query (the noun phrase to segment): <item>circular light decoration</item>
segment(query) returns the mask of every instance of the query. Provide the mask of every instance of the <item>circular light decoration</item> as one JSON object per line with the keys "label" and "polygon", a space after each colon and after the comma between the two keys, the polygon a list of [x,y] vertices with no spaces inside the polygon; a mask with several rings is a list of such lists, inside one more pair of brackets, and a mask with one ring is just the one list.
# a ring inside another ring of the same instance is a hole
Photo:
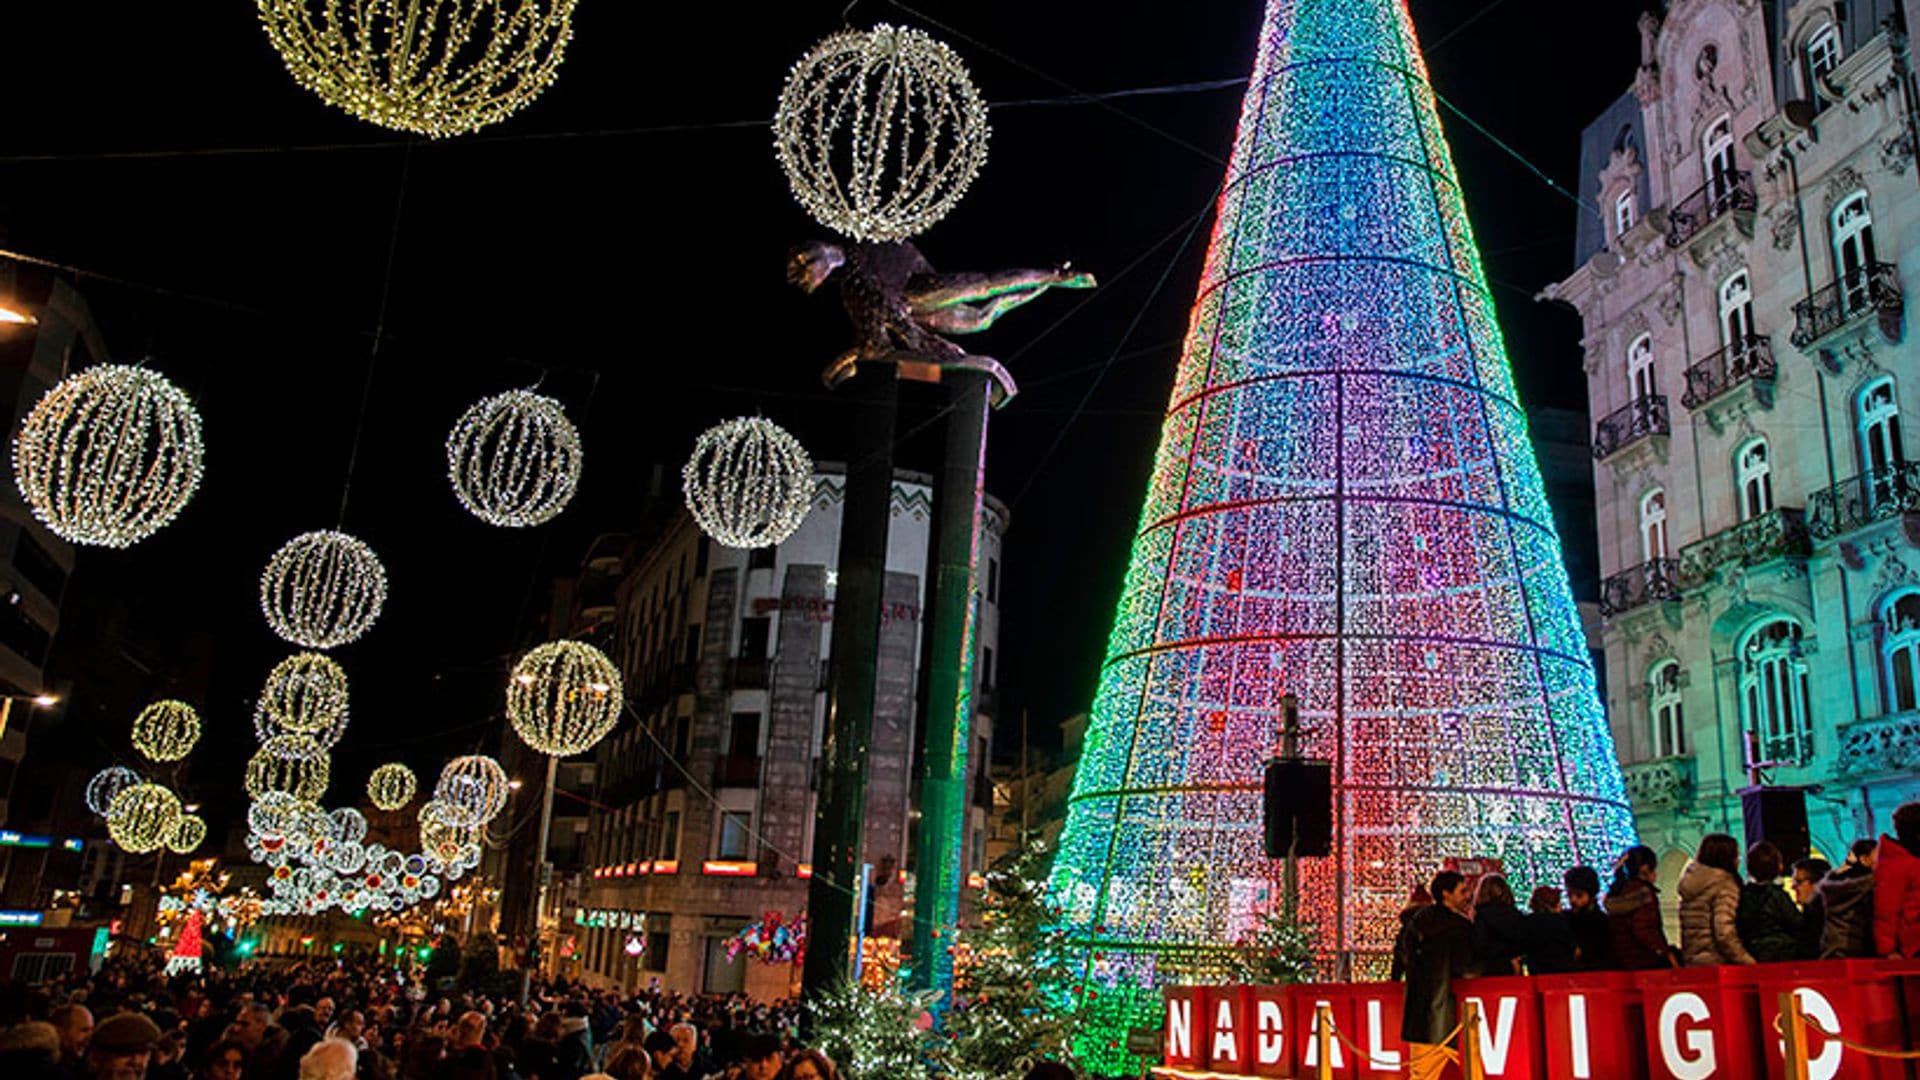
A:
{"label": "circular light decoration", "polygon": [[138,750],[152,761],[165,762],[180,760],[190,752],[200,736],[201,724],[198,714],[189,704],[175,700],[164,700],[148,705],[138,715],[132,725],[132,743]]}
{"label": "circular light decoration", "polygon": [[128,365],[100,365],[71,376],[49,390],[26,417],[12,447],[17,486],[36,516],[54,532],[73,543],[126,549],[170,522],[193,496],[204,473],[200,417],[185,394],[156,372]]}
{"label": "circular light decoration", "polygon": [[305,533],[291,540],[273,555],[261,579],[261,604],[271,629],[284,640],[312,649],[328,649],[360,638],[379,616],[386,594],[386,572],[369,545],[347,534],[330,530]]}
{"label": "circular light decoration", "polygon": [[[478,838],[479,827],[458,825],[449,820],[446,806],[430,800],[419,813],[420,846],[425,855],[444,864],[456,862],[466,847],[475,843]],[[393,876],[397,875],[404,867],[404,862],[400,867],[396,867]]]}
{"label": "circular light decoration", "polygon": [[391,811],[399,809],[411,801],[418,787],[414,773],[405,765],[398,763],[387,763],[376,768],[370,776],[367,789],[370,802],[380,810]]}
{"label": "circular light decoration", "polygon": [[579,435],[558,401],[527,391],[513,391],[482,400],[466,411],[447,438],[448,474],[460,503],[483,521],[502,528],[540,525],[558,515],[574,495],[581,473],[582,453]]}
{"label": "circular light decoration", "polygon": [[348,807],[342,807],[328,813],[329,823],[328,834],[338,844],[352,843],[357,844],[365,838],[368,828],[368,822],[358,810]]}
{"label": "circular light decoration", "polygon": [[344,730],[348,711],[348,681],[344,670],[330,658],[318,653],[298,653],[278,663],[268,675],[256,705],[256,729],[262,739],[280,734],[312,734],[326,746],[331,746]]}
{"label": "circular light decoration", "polygon": [[554,81],[569,41],[575,0],[334,0],[256,0],[266,33],[296,82],[332,105],[366,122],[437,139],[477,131],[524,108]]}
{"label": "circular light decoration", "polygon": [[329,763],[325,751],[308,736],[286,735],[269,738],[250,759],[246,768],[244,786],[250,797],[261,799],[274,792],[284,793],[304,802],[317,802],[325,793],[329,780]]}
{"label": "circular light decoration", "polygon": [[175,829],[165,842],[165,846],[174,853],[185,855],[197,849],[206,839],[208,828],[204,819],[197,815],[183,813],[178,818]]}
{"label": "circular light decoration", "polygon": [[434,801],[439,804],[448,823],[458,826],[477,826],[491,820],[504,808],[509,795],[508,779],[503,769],[494,759],[481,755],[470,755],[453,759],[445,766],[436,785]]}
{"label": "circular light decoration", "polygon": [[920,30],[879,24],[869,31],[846,30],[824,39],[791,69],[774,118],[775,151],[797,200],[820,224],[861,241],[896,241],[921,233],[947,215],[972,183],[985,161],[990,130],[986,106],[958,55]]}
{"label": "circular light decoration", "polygon": [[624,701],[620,673],[606,655],[593,646],[573,641],[555,641],[534,648],[516,664],[508,682],[506,708],[509,719],[522,740],[539,752],[561,757],[581,753],[597,744],[616,724]]}
{"label": "circular light decoration", "polygon": [[105,816],[109,811],[114,798],[125,789],[141,783],[141,778],[132,770],[123,766],[113,765],[102,770],[90,779],[85,789],[84,798],[87,807],[96,815]]}
{"label": "circular light decoration", "polygon": [[701,434],[683,471],[683,491],[689,511],[705,533],[724,546],[743,549],[778,545],[800,527],[811,507],[814,488],[812,459],[794,438],[776,424],[758,417],[732,419]]}
{"label": "circular light decoration", "polygon": [[182,816],[182,805],[173,792],[162,786],[150,783],[136,783],[119,792],[110,804],[107,816],[109,835],[116,844],[127,852],[137,854],[155,851],[173,838]]}

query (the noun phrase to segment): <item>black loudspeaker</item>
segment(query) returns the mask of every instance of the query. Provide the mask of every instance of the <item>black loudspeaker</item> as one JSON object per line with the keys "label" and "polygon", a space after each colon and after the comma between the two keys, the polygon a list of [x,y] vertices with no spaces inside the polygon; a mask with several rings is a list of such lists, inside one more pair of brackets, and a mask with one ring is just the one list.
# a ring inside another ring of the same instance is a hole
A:
{"label": "black loudspeaker", "polygon": [[1322,760],[1276,760],[1266,764],[1264,792],[1264,851],[1269,858],[1285,858],[1291,845],[1296,856],[1321,857],[1330,855],[1332,846],[1332,763]]}
{"label": "black loudspeaker", "polygon": [[1785,868],[1810,855],[1811,847],[1804,787],[1781,786],[1777,787],[1751,787],[1740,790],[1746,846],[1750,847],[1762,841],[1770,842],[1781,851]]}

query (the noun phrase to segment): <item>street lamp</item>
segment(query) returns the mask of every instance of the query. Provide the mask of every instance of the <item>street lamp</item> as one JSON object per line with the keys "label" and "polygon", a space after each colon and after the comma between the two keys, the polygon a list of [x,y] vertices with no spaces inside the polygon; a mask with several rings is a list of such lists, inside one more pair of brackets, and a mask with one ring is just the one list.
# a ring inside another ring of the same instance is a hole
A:
{"label": "street lamp", "polygon": [[[9,727],[15,701],[27,702],[30,706],[22,731],[22,742],[35,711],[57,705],[61,699],[56,695],[42,691],[38,694],[0,695],[0,740],[4,740]],[[11,817],[14,788],[21,770],[17,761],[9,776],[4,799],[7,819]],[[8,848],[4,866],[0,868],[0,894],[11,884],[13,849]],[[39,869],[35,876],[34,898],[37,899],[40,881],[46,868],[47,852],[43,850]],[[0,313],[9,310],[0,306]],[[26,750],[22,747],[22,760]]]}
{"label": "street lamp", "polygon": [[0,299],[0,326],[15,325],[33,326],[37,324],[37,319],[28,311],[14,301],[4,299]]}

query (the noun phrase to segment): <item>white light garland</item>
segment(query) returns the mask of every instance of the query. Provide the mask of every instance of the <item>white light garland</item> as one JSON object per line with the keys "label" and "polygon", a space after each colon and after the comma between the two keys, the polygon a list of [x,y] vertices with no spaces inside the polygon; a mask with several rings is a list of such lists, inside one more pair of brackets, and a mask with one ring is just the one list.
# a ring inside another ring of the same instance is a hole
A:
{"label": "white light garland", "polygon": [[449,477],[460,503],[481,520],[500,527],[525,527],[542,524],[559,514],[575,493],[581,472],[582,450],[579,435],[558,401],[522,389],[484,399],[467,410],[451,431],[446,443]]}
{"label": "white light garland", "polygon": [[201,420],[186,395],[156,372],[127,365],[101,365],[77,373],[50,389],[28,414],[12,446],[16,484],[35,515],[55,533],[76,544],[125,548],[147,537],[171,521],[193,496],[203,475]]}
{"label": "white light garland", "polygon": [[132,770],[123,766],[115,765],[103,769],[89,780],[84,792],[84,800],[89,810],[97,815],[106,816],[115,797],[124,790],[141,782],[140,776]]}
{"label": "white light garland", "polygon": [[344,670],[330,658],[317,653],[298,653],[278,663],[268,675],[256,705],[255,722],[256,732],[262,740],[281,734],[301,734],[313,736],[324,748],[330,748],[344,732],[348,715],[348,681]]}
{"label": "white light garland", "polygon": [[380,810],[391,811],[399,809],[411,801],[417,789],[417,780],[411,769],[401,763],[386,763],[376,768],[370,776],[367,789],[370,802]]}
{"label": "white light garland", "polygon": [[495,759],[481,755],[468,755],[451,760],[443,769],[436,786],[434,802],[439,805],[448,823],[458,826],[476,826],[491,820],[505,807],[510,792],[507,775]]}
{"label": "white light garland", "polygon": [[282,735],[267,739],[247,763],[244,784],[245,789],[254,799],[260,799],[273,792],[282,792],[304,802],[317,802],[324,794],[329,783],[330,764],[326,754],[310,736]]}
{"label": "white light garland", "polygon": [[329,814],[329,835],[338,844],[358,843],[365,839],[368,829],[368,824],[365,818],[358,810],[348,807],[333,809]]}
{"label": "white light garland", "polygon": [[172,852],[178,854],[188,854],[199,848],[206,838],[208,827],[204,819],[194,814],[182,814],[179,818],[175,829],[165,842],[165,846]]}
{"label": "white light garland", "polygon": [[115,796],[106,815],[109,833],[114,843],[129,853],[140,854],[157,850],[173,837],[183,812],[179,799],[167,788],[153,783],[138,783],[128,787]]}
{"label": "white light garland", "polygon": [[348,534],[330,530],[310,532],[295,537],[274,554],[261,579],[261,607],[270,626],[280,638],[305,647],[323,650],[354,641],[363,635],[379,616],[386,596],[386,576],[382,564],[369,546]]}
{"label": "white light garland", "polygon": [[619,671],[600,649],[574,641],[554,641],[535,648],[517,663],[507,685],[506,712],[517,733],[532,748],[546,754],[563,757],[588,751],[616,726],[624,699]]}
{"label": "white light garland", "polygon": [[554,81],[570,37],[574,0],[296,0],[257,0],[263,27],[297,83],[335,107],[373,124],[437,138],[477,131],[522,109]]}
{"label": "white light garland", "polygon": [[718,425],[701,435],[683,471],[683,491],[689,511],[703,531],[724,546],[747,549],[777,545],[794,534],[811,509],[814,486],[812,459],[796,440],[780,426],[761,418],[737,418]]}
{"label": "white light garland", "polygon": [[132,725],[132,743],[139,751],[151,760],[157,762],[176,761],[186,756],[197,742],[201,731],[201,721],[196,711],[188,704],[175,700],[164,700],[148,705],[139,713]]}
{"label": "white light garland", "polygon": [[951,49],[918,30],[881,24],[868,31],[846,30],[824,39],[794,65],[782,90],[774,122],[775,150],[797,200],[822,225],[862,241],[895,241],[918,235],[947,215],[972,183],[985,161],[990,131],[986,106],[963,63]]}

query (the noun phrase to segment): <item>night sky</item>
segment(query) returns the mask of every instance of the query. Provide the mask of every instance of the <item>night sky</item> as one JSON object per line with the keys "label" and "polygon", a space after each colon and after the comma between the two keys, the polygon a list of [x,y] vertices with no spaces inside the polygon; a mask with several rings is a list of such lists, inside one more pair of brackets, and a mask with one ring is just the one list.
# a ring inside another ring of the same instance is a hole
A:
{"label": "night sky", "polygon": [[[210,733],[191,770],[194,796],[230,803],[252,740],[251,702],[268,667],[292,649],[271,636],[257,610],[258,571],[294,533],[337,524],[356,428],[362,431],[344,527],[374,545],[390,571],[390,601],[372,635],[334,653],[353,677],[353,725],[335,753],[333,801],[357,800],[372,765],[399,755],[430,778],[446,754],[496,746],[505,666],[535,630],[549,578],[576,566],[595,537],[637,527],[657,468],[671,497],[692,438],[712,422],[756,410],[790,428],[820,460],[840,460],[847,410],[817,379],[846,336],[834,298],[801,296],[780,277],[787,247],[821,235],[788,195],[764,126],[791,61],[840,24],[843,2],[736,5],[583,0],[559,83],[531,108],[475,139],[417,143],[342,115],[292,84],[246,4],[19,4],[7,15],[9,105],[0,129],[0,204],[10,248],[170,292],[82,279],[119,361],[146,357],[196,398],[205,420],[208,478],[179,520],[130,552],[82,551],[65,618],[76,635],[100,632],[109,607],[128,613],[113,639],[150,669],[140,693],[183,693],[204,704]],[[1091,697],[1239,106],[1238,87],[1097,104],[1009,104],[996,110],[989,164],[956,213],[917,242],[943,270],[1075,263],[1108,283],[1098,292],[1047,295],[970,345],[1008,361],[1024,392],[994,419],[988,488],[1013,507],[1003,586],[1002,724],[1029,710],[1038,745]],[[1245,77],[1261,12],[1255,0],[1115,5],[925,1],[921,21],[883,0],[864,0],[852,20],[918,24],[959,50],[992,103]],[[1571,189],[1581,127],[1626,87],[1638,58],[1634,3],[1570,5],[1524,0],[1413,0],[1438,92]],[[1526,402],[1582,408],[1577,319],[1531,297],[1569,271],[1577,206],[1443,110]],[[582,493],[556,523],[533,531],[488,528],[460,508],[446,485],[443,438],[460,411],[481,397],[538,382],[582,425],[587,453]],[[78,697],[58,749],[93,767],[131,755],[112,694]],[[900,465],[927,468],[938,446],[935,427],[903,443]],[[367,382],[398,206],[384,346]],[[932,414],[923,402],[902,417],[907,431]]]}

